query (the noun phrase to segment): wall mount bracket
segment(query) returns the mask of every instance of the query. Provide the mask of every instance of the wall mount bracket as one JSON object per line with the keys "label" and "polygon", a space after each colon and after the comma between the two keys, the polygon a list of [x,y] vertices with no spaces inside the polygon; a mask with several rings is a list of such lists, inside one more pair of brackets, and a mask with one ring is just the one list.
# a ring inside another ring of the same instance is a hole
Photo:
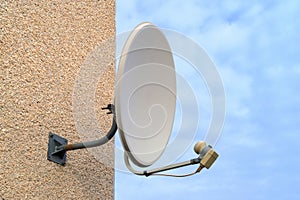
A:
{"label": "wall mount bracket", "polygon": [[58,135],[51,132],[49,133],[48,150],[48,160],[52,161],[58,164],[63,165],[66,163],[66,150],[59,151],[58,152],[57,147],[66,145],[68,144],[68,140]]}
{"label": "wall mount bracket", "polygon": [[117,125],[115,119],[115,112],[115,108],[113,104],[108,104],[108,106],[101,109],[103,110],[105,109],[110,110],[106,113],[109,114],[113,114],[114,116],[113,117],[112,124],[111,128],[105,136],[97,140],[90,141],[86,142],[72,144],[68,144],[68,140],[52,132],[49,133],[49,135],[47,157],[48,160],[54,162],[63,166],[66,162],[66,158],[67,156],[66,152],[71,150],[75,150],[85,148],[90,148],[100,146],[108,142],[115,134],[117,130]]}

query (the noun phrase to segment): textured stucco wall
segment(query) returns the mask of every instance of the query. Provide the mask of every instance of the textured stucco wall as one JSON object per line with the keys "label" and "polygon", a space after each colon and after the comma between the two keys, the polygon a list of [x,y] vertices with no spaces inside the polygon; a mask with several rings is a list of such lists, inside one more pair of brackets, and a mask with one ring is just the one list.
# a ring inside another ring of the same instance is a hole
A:
{"label": "textured stucco wall", "polygon": [[[2,1],[0,6],[0,24],[1,28],[0,37],[0,64],[1,68],[0,73],[0,118],[0,198],[6,199],[113,199],[113,188],[114,172],[112,168],[98,161],[86,150],[68,152],[68,161],[64,167],[48,161],[46,157],[47,153],[48,133],[52,131],[68,139],[70,143],[82,141],[75,129],[72,111],[72,98],[74,82],[81,65],[95,46],[105,39],[115,35],[115,0],[63,1]],[[110,66],[100,78],[96,94],[97,98],[97,108],[111,102],[113,87],[114,68],[112,59]],[[96,109],[97,118],[104,132],[110,128],[111,117]],[[109,153],[108,157],[113,158],[113,143],[99,149]],[[108,54],[113,54],[114,49],[110,49]]]}

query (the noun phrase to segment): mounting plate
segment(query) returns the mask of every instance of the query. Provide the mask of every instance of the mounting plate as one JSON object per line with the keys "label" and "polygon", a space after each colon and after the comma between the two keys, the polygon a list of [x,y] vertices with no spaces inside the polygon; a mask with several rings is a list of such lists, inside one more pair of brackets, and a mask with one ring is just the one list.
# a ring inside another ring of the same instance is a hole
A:
{"label": "mounting plate", "polygon": [[66,152],[65,150],[59,151],[56,150],[56,147],[63,145],[64,145],[68,144],[68,140],[51,132],[49,133],[48,150],[48,157],[47,155],[48,160],[52,161],[61,165],[64,165],[66,162]]}

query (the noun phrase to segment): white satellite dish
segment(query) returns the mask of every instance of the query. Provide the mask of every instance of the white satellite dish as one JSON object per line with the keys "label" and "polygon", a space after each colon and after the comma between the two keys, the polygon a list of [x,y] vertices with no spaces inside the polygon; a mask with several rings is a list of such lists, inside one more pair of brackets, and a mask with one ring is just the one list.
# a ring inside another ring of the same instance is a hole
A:
{"label": "white satellite dish", "polygon": [[139,167],[148,167],[155,163],[160,157],[164,151],[168,143],[172,131],[175,113],[176,103],[176,73],[171,49],[168,41],[160,29],[148,22],[144,22],[137,26],[130,34],[124,46],[119,64],[115,90],[115,105],[110,104],[105,109],[109,110],[108,114],[114,114],[112,125],[106,136],[97,140],[73,144],[68,144],[67,140],[53,133],[49,133],[48,154],[48,159],[62,165],[66,164],[66,151],[99,146],[108,142],[114,135],[118,128],[124,151],[124,161],[129,170],[135,174],[148,176],[153,175],[166,175],[156,173],[164,171],[195,164],[201,164],[195,172],[184,175],[172,175],[170,176],[181,177],[191,175],[197,173],[205,167],[210,168],[218,156],[211,146],[202,141],[197,143],[193,149],[200,156],[187,161],[169,165],[150,170],[138,171],[132,167],[131,162]]}
{"label": "white satellite dish", "polygon": [[115,94],[116,116],[120,137],[124,148],[133,162],[140,167],[144,167],[152,165],[162,154],[168,142],[172,130],[175,112],[176,102],[176,75],[174,65],[173,56],[167,40],[162,32],[155,26],[147,22],[139,25],[134,29],[125,43],[119,63],[116,84]]}

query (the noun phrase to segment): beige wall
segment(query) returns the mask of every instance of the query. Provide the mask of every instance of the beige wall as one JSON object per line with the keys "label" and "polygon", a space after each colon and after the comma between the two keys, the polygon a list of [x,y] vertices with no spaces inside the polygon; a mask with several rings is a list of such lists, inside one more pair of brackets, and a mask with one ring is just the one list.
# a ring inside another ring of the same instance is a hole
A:
{"label": "beige wall", "polygon": [[[113,184],[114,180],[113,169],[95,159],[87,150],[68,152],[68,161],[64,167],[48,161],[46,157],[47,153],[48,133],[52,131],[64,137],[68,138],[70,143],[82,141],[75,129],[72,114],[72,97],[74,82],[80,67],[91,50],[100,42],[115,35],[115,2],[111,0],[104,1],[90,0],[85,2],[69,1],[36,1],[1,1],[0,11],[1,21],[0,43],[1,53],[0,64],[1,68],[0,101],[0,198],[6,199],[113,199]],[[113,87],[113,60],[109,69],[101,78],[97,94],[98,98],[97,105],[99,107],[111,102]],[[110,128],[111,117],[97,111],[100,126],[105,126],[104,131]],[[113,158],[113,145],[109,144],[102,148],[110,153],[109,157]],[[101,93],[105,89],[105,93]]]}

